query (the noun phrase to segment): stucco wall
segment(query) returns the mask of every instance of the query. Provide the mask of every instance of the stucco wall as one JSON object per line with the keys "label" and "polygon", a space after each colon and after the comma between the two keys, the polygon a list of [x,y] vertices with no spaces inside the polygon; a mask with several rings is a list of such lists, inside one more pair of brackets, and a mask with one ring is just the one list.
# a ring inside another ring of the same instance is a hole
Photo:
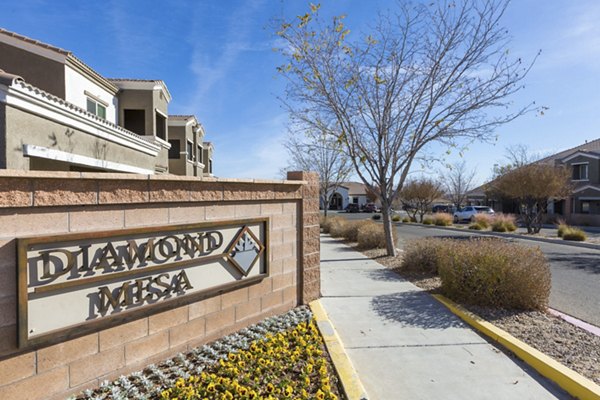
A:
{"label": "stucco wall", "polygon": [[146,90],[135,90],[127,89],[120,92],[118,96],[119,106],[119,125],[124,127],[124,109],[130,109],[145,110],[145,132],[134,132],[141,135],[154,135],[154,118],[155,118],[153,102],[153,92]]}
{"label": "stucco wall", "polygon": [[87,109],[87,97],[84,91],[86,91],[108,104],[106,112],[106,119],[111,122],[117,124],[118,102],[117,97],[93,82],[69,66],[65,66],[65,81],[66,85],[65,100],[80,107],[80,108]]}
{"label": "stucco wall", "polygon": [[[57,172],[38,173],[0,170],[0,276],[0,398],[58,399],[126,373],[141,369],[148,365],[240,329],[271,315],[278,314],[319,297],[319,244],[318,181],[316,174],[298,172],[287,175],[292,181],[220,180],[122,174],[61,173]],[[132,320],[127,323],[61,342],[24,350],[17,350],[16,279],[16,238],[32,235],[51,235],[72,232],[90,232],[134,227],[231,220],[252,217],[269,217],[270,275],[260,282],[162,312]]]}
{"label": "stucco wall", "polygon": [[[23,156],[23,145],[27,144],[40,146],[65,152],[143,168],[153,171],[157,161],[156,157],[91,135],[7,105],[6,110],[6,152],[7,168],[30,170],[30,158]],[[0,127],[0,132],[4,132]]]}
{"label": "stucco wall", "polygon": [[[187,144],[186,144],[188,137],[188,129],[191,134],[191,128],[182,126],[169,126],[169,140],[180,140],[180,159],[169,159],[169,171],[171,174],[191,176],[193,175],[193,164],[187,161],[187,156],[185,153]],[[193,138],[190,134],[189,140],[193,140]]]}
{"label": "stucco wall", "polygon": [[[0,42],[0,68],[6,72],[21,76],[28,83],[61,98],[65,99],[65,68],[64,61],[60,62],[46,58],[31,52]],[[64,59],[64,56],[59,55],[55,55],[55,57]]]}

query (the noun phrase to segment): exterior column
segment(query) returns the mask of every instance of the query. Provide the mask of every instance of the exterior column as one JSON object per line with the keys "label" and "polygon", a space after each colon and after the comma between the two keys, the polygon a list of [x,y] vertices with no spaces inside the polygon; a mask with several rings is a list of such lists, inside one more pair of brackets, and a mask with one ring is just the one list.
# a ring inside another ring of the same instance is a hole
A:
{"label": "exterior column", "polygon": [[298,242],[300,269],[300,283],[299,304],[306,304],[320,297],[320,237],[319,214],[319,177],[317,173],[311,172],[292,171],[287,174],[288,180],[300,180],[308,182],[302,188],[303,192],[302,197],[300,214],[301,216],[298,221],[301,234]]}

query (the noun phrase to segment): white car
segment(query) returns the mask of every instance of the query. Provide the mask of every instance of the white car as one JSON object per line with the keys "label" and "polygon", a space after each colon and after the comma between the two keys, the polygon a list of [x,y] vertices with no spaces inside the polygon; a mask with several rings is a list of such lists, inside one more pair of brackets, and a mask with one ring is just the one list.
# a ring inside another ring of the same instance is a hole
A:
{"label": "white car", "polygon": [[495,211],[491,208],[486,206],[467,206],[460,209],[453,214],[453,220],[455,224],[461,221],[469,221],[474,222],[476,214],[488,214],[493,215]]}

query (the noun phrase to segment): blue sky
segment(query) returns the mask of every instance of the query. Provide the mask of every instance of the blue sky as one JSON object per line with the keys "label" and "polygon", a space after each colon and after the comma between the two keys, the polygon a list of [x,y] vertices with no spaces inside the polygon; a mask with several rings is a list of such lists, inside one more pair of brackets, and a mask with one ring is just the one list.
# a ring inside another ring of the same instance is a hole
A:
{"label": "blue sky", "polygon": [[[296,0],[202,0],[176,1],[106,0],[102,2],[41,0],[4,0],[0,17],[0,27],[70,50],[104,76],[155,79],[164,79],[173,97],[168,111],[172,114],[193,113],[201,120],[207,130],[207,139],[216,145],[215,174],[224,177],[274,178],[286,163],[286,155],[281,145],[285,132],[286,115],[276,98],[283,93],[284,81],[274,70],[282,62],[273,50],[276,42],[269,25],[271,17],[283,15],[292,16],[305,12],[308,2]],[[505,146],[519,143],[527,145],[534,151],[546,154],[562,150],[600,137],[600,13],[600,0],[517,0],[510,5],[504,21],[513,38],[511,52],[516,56],[530,61],[541,48],[542,53],[530,74],[524,90],[513,99],[517,106],[534,101],[549,108],[543,117],[530,114],[499,129],[496,144],[472,144],[464,157],[469,167],[477,169],[480,183],[489,177],[494,163],[502,162]],[[355,35],[366,30],[379,8],[394,7],[395,1],[331,0],[322,4],[324,14],[347,14],[347,24]]]}

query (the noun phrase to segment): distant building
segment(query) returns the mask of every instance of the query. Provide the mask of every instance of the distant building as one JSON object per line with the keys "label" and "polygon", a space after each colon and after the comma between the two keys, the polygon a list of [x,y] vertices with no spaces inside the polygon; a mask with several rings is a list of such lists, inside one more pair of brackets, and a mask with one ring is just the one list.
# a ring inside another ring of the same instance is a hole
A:
{"label": "distant building", "polygon": [[[204,130],[194,116],[186,116],[185,122],[179,117],[170,117],[167,110],[172,96],[163,80],[111,79],[103,77],[70,52],[0,28],[0,168],[7,169],[79,171],[107,171],[155,174],[173,173],[180,175],[203,176],[206,166],[202,161],[204,153]],[[183,164],[175,162],[175,152],[184,160]],[[174,140],[180,140],[178,149],[173,149]],[[186,145],[190,139],[193,146]]]}
{"label": "distant building", "polygon": [[[357,204],[360,208],[369,202],[367,195],[366,185],[358,182],[344,182],[331,194],[331,199],[329,205],[329,209],[336,210],[343,210],[350,204]],[[323,204],[321,204],[321,208],[323,208]]]}
{"label": "distant building", "polygon": [[[551,199],[547,206],[547,214],[550,219],[563,218],[573,224],[587,224],[600,226],[600,138],[547,157],[535,162],[567,166],[571,171],[573,190],[572,195],[565,199]],[[496,199],[488,198],[485,189],[485,184],[469,192],[467,199],[469,205],[488,205],[501,212],[518,212],[513,204],[506,204]]]}

